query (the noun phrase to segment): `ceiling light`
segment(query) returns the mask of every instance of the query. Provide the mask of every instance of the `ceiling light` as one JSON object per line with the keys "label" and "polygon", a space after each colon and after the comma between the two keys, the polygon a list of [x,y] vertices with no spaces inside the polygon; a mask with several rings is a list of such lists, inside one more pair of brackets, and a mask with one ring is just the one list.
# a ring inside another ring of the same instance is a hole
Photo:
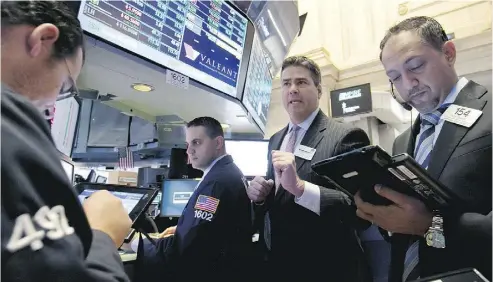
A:
{"label": "ceiling light", "polygon": [[150,92],[154,90],[154,87],[150,85],[141,83],[135,83],[131,86],[134,90],[142,92]]}

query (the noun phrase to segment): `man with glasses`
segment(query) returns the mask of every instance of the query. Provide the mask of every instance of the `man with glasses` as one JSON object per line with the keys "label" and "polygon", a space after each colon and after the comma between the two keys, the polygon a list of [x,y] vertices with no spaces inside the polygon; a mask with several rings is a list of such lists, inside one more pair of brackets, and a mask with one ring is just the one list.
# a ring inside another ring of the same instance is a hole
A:
{"label": "man with glasses", "polygon": [[62,167],[46,119],[52,116],[52,109],[56,101],[77,94],[75,81],[81,70],[84,58],[82,29],[74,14],[60,1],[2,1],[1,6],[1,70],[2,74],[1,133],[2,237],[2,279],[9,281],[128,281],[117,251],[130,229],[131,221],[120,200],[106,191],[97,192],[84,202],[82,209],[76,194],[72,188]]}

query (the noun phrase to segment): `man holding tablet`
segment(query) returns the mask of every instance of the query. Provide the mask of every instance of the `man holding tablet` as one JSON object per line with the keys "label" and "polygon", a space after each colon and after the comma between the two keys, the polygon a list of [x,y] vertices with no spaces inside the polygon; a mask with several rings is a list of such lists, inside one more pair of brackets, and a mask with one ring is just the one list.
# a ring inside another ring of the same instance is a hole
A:
{"label": "man holding tablet", "polygon": [[87,199],[82,207],[60,162],[60,157],[52,138],[46,119],[51,116],[50,109],[56,100],[66,95],[74,95],[78,92],[75,83],[84,62],[83,32],[75,15],[60,1],[1,1],[1,8],[1,83],[1,139],[2,233],[2,281],[129,281],[117,251],[130,229],[131,222],[120,200],[106,191],[99,191]]}
{"label": "man holding tablet", "polygon": [[[381,44],[381,60],[392,87],[398,91],[399,97],[393,96],[407,109],[415,108],[420,114],[412,126],[394,141],[393,154],[406,153],[414,158],[429,175],[454,192],[472,208],[465,211],[485,215],[492,211],[492,198],[491,103],[491,94],[482,86],[465,78],[459,78],[455,70],[456,50],[453,42],[449,41],[441,25],[434,19],[427,17],[414,17],[405,20],[389,29]],[[469,217],[463,217],[461,209],[465,207],[456,207],[440,210],[429,210],[421,201],[396,192],[390,187],[376,186],[376,192],[394,203],[388,206],[378,206],[363,202],[359,196],[355,197],[359,216],[392,233],[390,237],[392,258],[390,267],[389,282],[406,281],[467,267],[476,267],[463,244],[463,234],[460,230],[465,227]],[[476,255],[491,258],[491,247],[484,249],[484,253]],[[491,275],[491,269],[485,271],[487,276]]]}
{"label": "man holding tablet", "polygon": [[[157,240],[156,247],[145,239],[144,244],[143,253],[138,253],[138,266],[143,266],[137,270],[138,281],[197,281],[201,280],[228,281],[251,281],[248,277],[249,270],[248,263],[252,261],[249,254],[252,250],[252,223],[251,204],[246,192],[246,180],[242,173],[234,163],[232,157],[226,154],[223,131],[219,122],[211,117],[198,117],[187,124],[186,139],[188,146],[187,153],[193,167],[204,172],[203,176],[189,200],[179,220],[175,230],[168,229],[168,236]],[[138,250],[134,243],[133,249]]]}

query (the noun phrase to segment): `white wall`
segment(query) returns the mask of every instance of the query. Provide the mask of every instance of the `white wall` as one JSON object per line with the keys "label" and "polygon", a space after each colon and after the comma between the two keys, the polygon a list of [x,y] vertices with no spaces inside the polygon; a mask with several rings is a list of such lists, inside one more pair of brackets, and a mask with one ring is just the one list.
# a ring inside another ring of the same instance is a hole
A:
{"label": "white wall", "polygon": [[379,44],[387,29],[391,26],[406,18],[417,16],[430,16],[436,18],[443,26],[447,33],[454,31],[456,38],[462,38],[482,32],[491,28],[491,10],[492,5],[491,1],[481,1],[477,0],[463,1],[413,0],[415,1],[387,0],[299,0],[299,7],[300,15],[308,11],[308,14],[302,34],[291,47],[289,54],[294,55],[304,54],[318,48],[325,48],[330,54],[331,60],[337,68],[341,70],[379,59]]}
{"label": "white wall", "polygon": [[[457,1],[417,0],[413,1],[387,0],[299,0],[299,15],[309,12],[302,34],[291,47],[289,55],[305,55],[317,62],[322,70],[323,97],[320,104],[323,111],[329,114],[329,91],[371,82],[372,91],[389,92],[388,80],[379,61],[379,43],[389,27],[406,18],[419,15],[434,16],[444,27],[447,33],[455,32],[455,42],[458,53],[456,68],[459,75],[476,81],[491,90],[491,74],[492,66],[491,37],[492,1]],[[265,137],[267,138],[287,124],[289,118],[283,108],[280,97],[280,81],[274,79],[270,108]],[[399,133],[408,128],[410,123],[393,126]],[[414,112],[413,119],[418,115]]]}

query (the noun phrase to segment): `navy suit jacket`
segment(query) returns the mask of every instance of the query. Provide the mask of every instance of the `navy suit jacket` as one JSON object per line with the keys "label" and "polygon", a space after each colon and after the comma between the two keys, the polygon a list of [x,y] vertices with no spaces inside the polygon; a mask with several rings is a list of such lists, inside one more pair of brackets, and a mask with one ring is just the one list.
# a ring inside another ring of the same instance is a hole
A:
{"label": "navy suit jacket", "polygon": [[[246,193],[247,182],[242,173],[234,163],[232,157],[228,155],[218,161],[211,169],[191,196],[179,219],[174,236],[159,239],[156,247],[145,240],[144,254],[139,254],[139,262],[138,279],[144,281],[197,281],[201,280],[228,281],[246,280],[248,272],[247,264],[252,250],[252,216],[251,203]],[[239,277],[232,279],[233,275]]]}

